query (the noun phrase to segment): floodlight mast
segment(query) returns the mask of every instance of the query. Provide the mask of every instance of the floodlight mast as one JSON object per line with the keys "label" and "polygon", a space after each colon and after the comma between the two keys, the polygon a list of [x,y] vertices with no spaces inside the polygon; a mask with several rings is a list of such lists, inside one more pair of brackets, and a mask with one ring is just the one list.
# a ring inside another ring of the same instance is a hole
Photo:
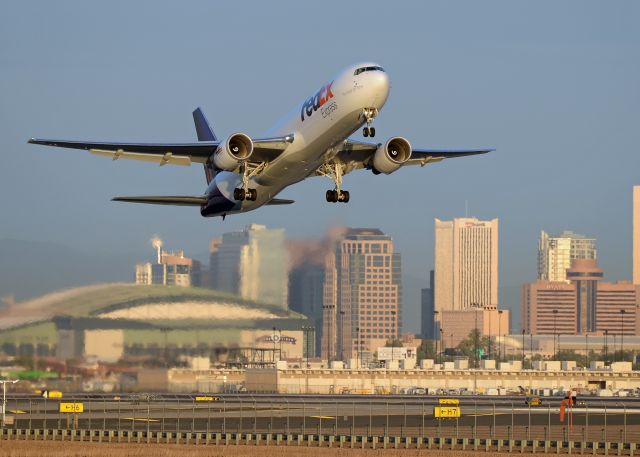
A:
{"label": "floodlight mast", "polygon": [[14,384],[18,382],[19,380],[15,379],[17,380],[0,380],[1,385],[2,384],[3,388],[3,392],[2,413],[2,425],[4,428],[6,421],[6,384],[9,383]]}

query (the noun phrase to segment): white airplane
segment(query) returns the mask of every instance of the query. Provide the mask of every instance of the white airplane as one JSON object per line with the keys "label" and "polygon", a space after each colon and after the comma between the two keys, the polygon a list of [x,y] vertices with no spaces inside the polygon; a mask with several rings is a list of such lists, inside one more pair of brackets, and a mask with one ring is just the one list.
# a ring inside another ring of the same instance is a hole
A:
{"label": "white airplane", "polygon": [[363,63],[348,67],[295,108],[262,137],[252,138],[244,133],[234,133],[223,141],[219,141],[201,109],[197,108],[193,113],[198,142],[182,143],[139,143],[71,141],[31,138],[28,143],[87,150],[94,154],[119,159],[142,160],[161,164],[189,165],[193,162],[203,163],[208,186],[203,196],[138,196],[114,197],[115,201],[171,205],[198,206],[204,217],[222,216],[254,210],[264,205],[290,204],[294,201],[275,198],[286,187],[313,176],[326,176],[334,182],[334,188],[326,192],[327,202],[348,202],[351,194],[342,188],[343,176],[357,169],[369,169],[375,174],[389,174],[406,165],[424,165],[445,159],[487,153],[494,149],[447,150],[443,149],[414,149],[406,138],[397,136],[380,143],[351,140],[349,136],[362,127],[364,137],[375,137],[376,132],[372,124],[388,98],[390,88],[389,77],[382,67],[374,63]]}

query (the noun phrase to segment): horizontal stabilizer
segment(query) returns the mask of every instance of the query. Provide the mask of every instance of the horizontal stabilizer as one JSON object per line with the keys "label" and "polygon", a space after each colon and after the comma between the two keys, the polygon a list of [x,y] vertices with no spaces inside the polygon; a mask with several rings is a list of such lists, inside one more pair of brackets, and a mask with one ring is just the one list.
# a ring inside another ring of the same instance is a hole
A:
{"label": "horizontal stabilizer", "polygon": [[266,203],[266,205],[286,205],[295,203],[295,201],[294,200],[284,199],[279,199],[275,198]]}
{"label": "horizontal stabilizer", "polygon": [[206,196],[125,196],[112,198],[112,201],[152,204],[186,206],[201,206],[206,204],[208,200]]}

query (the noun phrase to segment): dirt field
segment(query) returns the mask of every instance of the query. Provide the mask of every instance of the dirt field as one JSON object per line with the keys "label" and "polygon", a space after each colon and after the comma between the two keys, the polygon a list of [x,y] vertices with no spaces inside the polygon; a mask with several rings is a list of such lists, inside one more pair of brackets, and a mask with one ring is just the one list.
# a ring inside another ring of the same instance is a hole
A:
{"label": "dirt field", "polygon": [[292,447],[218,446],[205,446],[142,444],[122,444],[54,442],[0,441],[0,457],[96,457],[100,456],[109,457],[251,457],[258,455],[265,457],[371,457],[382,454],[391,457],[496,457],[503,454],[496,453],[430,450],[368,450],[325,448]]}

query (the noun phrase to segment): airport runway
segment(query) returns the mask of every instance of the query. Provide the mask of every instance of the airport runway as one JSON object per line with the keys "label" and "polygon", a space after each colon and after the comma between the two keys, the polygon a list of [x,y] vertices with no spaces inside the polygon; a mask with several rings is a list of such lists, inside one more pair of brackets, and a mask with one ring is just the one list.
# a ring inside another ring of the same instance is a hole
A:
{"label": "airport runway", "polygon": [[[215,395],[212,401],[196,401],[195,396],[177,395],[152,396],[67,394],[63,399],[22,398],[14,397],[8,399],[7,413],[15,415],[15,428],[64,428],[165,431],[254,432],[361,435],[433,436],[460,437],[598,440],[621,441],[640,441],[640,402],[634,398],[605,399],[584,397],[587,406],[574,407],[571,419],[568,414],[561,423],[559,407],[560,398],[544,399],[541,406],[527,407],[524,397],[460,397],[460,418],[440,419],[434,417],[434,407],[439,402],[437,397],[350,396]],[[83,412],[75,414],[58,412],[61,403],[82,403]]]}

